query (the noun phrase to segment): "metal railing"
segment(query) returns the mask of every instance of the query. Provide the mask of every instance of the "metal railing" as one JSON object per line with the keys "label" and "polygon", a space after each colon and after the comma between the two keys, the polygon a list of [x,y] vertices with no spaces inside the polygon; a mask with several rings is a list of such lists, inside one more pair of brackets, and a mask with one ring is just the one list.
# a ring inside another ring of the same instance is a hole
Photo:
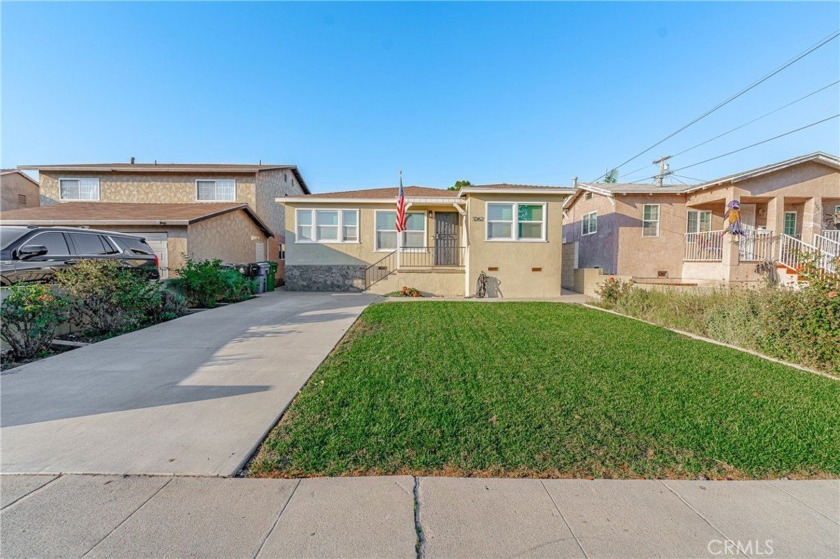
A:
{"label": "metal railing", "polygon": [[388,254],[378,261],[372,264],[365,269],[364,280],[364,289],[368,290],[371,286],[380,281],[395,271],[397,262],[396,258],[397,252],[395,251]]}
{"label": "metal railing", "polygon": [[796,271],[800,271],[804,264],[814,259],[818,259],[820,252],[815,246],[804,242],[792,236],[785,234],[780,234],[779,262],[789,268]]}
{"label": "metal railing", "polygon": [[819,235],[827,238],[833,242],[840,243],[840,229],[829,229],[827,230],[823,230]]}
{"label": "metal railing", "polygon": [[723,237],[722,236],[723,230],[711,231],[685,234],[685,249],[684,260],[691,261],[721,261],[722,257]]}
{"label": "metal railing", "polygon": [[836,241],[826,236],[820,235],[815,235],[815,246],[819,252],[818,265],[825,270],[833,273],[838,271],[838,259],[840,259],[840,241]]}
{"label": "metal railing", "polygon": [[773,232],[764,230],[753,230],[746,230],[746,235],[739,238],[739,261],[773,261]]}
{"label": "metal railing", "polygon": [[429,247],[407,247],[400,249],[398,264],[398,268],[422,268],[445,267],[454,267],[459,268],[464,267],[465,259],[466,247],[442,244]]}

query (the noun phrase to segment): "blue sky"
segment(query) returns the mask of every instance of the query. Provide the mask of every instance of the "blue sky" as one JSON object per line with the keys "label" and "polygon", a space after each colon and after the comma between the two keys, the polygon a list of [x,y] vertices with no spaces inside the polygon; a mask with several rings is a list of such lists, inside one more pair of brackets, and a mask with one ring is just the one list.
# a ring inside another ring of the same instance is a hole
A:
{"label": "blue sky", "polygon": [[[462,178],[477,183],[569,184],[573,176],[590,181],[825,37],[840,26],[840,3],[823,3],[159,3],[2,3],[2,166],[136,160],[143,162],[264,162],[297,164],[314,191],[326,191],[392,185],[403,168],[406,183],[445,187]],[[840,79],[840,39],[834,41],[695,126],[623,168],[622,178],[642,179],[655,169],[625,175],[657,157],[684,149]],[[770,117],[675,159],[672,168],[702,161],[840,112],[840,87],[834,86]],[[816,150],[839,153],[838,119],[788,137],[685,171],[685,176],[707,179]]]}

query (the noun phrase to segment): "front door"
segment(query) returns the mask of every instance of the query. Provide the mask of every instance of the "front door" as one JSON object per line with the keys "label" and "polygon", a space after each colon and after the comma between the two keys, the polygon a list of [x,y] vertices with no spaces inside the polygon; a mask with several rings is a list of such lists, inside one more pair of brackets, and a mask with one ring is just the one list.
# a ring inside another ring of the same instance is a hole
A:
{"label": "front door", "polygon": [[456,266],[460,265],[460,254],[458,226],[459,216],[458,212],[435,212],[435,265],[442,266]]}

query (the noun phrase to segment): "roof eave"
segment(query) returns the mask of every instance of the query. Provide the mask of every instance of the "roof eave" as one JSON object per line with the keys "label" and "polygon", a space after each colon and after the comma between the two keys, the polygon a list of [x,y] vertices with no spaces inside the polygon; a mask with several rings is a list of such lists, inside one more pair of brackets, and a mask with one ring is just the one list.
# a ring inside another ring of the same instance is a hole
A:
{"label": "roof eave", "polygon": [[[275,203],[302,203],[325,204],[383,204],[396,203],[398,197],[388,198],[332,198],[312,196],[307,196],[299,197],[281,197],[275,198]],[[455,197],[415,197],[405,196],[406,203],[446,205],[465,202]]]}

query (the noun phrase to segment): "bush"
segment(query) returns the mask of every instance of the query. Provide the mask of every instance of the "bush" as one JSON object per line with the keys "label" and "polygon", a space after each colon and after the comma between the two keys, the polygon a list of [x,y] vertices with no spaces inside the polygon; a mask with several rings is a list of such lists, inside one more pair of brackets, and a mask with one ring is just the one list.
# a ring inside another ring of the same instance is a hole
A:
{"label": "bush", "polygon": [[624,281],[609,277],[604,283],[600,284],[596,292],[601,298],[602,302],[609,304],[614,304],[618,299],[626,294],[632,288],[634,284],[632,280]]}
{"label": "bush", "polygon": [[840,374],[840,279],[835,275],[813,272],[806,267],[802,277],[807,280],[797,289],[765,287],[758,289],[738,289],[707,291],[648,290],[632,287],[609,299],[602,297],[602,306],[664,326],[691,332],[721,341],[836,374]]}
{"label": "bush", "polygon": [[160,291],[158,304],[153,313],[147,317],[148,322],[155,323],[171,320],[187,314],[188,310],[188,306],[186,298],[178,293],[166,290]]}
{"label": "bush", "polygon": [[89,335],[116,334],[134,329],[147,322],[159,306],[161,297],[158,285],[132,270],[121,266],[118,261],[86,259],[80,261],[72,267],[57,271],[54,278],[57,288],[70,300],[69,315],[72,322],[84,330]]}
{"label": "bush", "polygon": [[12,358],[16,360],[30,359],[46,349],[54,339],[56,329],[66,318],[68,303],[64,297],[56,293],[50,286],[42,284],[20,284],[6,288],[6,296],[0,306],[0,336],[8,344]]}
{"label": "bush", "polygon": [[220,302],[237,302],[250,298],[256,290],[255,282],[246,278],[234,269],[223,267],[220,259],[198,261],[188,260],[185,267],[179,271],[179,277],[172,280],[171,284],[183,294],[191,307],[206,308],[213,308]]}

